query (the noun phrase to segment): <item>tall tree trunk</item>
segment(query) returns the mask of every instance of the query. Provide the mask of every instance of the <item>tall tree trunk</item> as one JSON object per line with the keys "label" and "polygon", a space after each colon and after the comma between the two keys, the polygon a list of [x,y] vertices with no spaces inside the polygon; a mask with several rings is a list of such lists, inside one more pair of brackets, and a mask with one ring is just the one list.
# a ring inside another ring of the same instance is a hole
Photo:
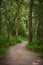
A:
{"label": "tall tree trunk", "polygon": [[18,37],[18,16],[17,14],[16,23],[16,37]]}
{"label": "tall tree trunk", "polygon": [[33,0],[30,0],[29,11],[29,43],[32,43],[32,12]]}
{"label": "tall tree trunk", "polygon": [[1,45],[1,40],[2,28],[2,24],[1,13],[1,2],[3,1],[0,0],[0,43]]}
{"label": "tall tree trunk", "polygon": [[2,22],[1,17],[1,0],[0,1],[0,36],[1,34],[1,26]]}
{"label": "tall tree trunk", "polygon": [[19,20],[19,11],[22,4],[23,0],[21,0],[21,2],[17,0],[16,0],[17,8],[17,12],[16,23],[16,37],[18,37],[18,32]]}
{"label": "tall tree trunk", "polygon": [[7,12],[8,14],[7,9],[7,1],[5,1],[5,17],[6,21],[7,31],[7,42],[9,42],[10,35],[9,26],[8,16]]}
{"label": "tall tree trunk", "polygon": [[16,37],[18,37],[18,23],[19,11],[19,6],[18,1],[16,1],[17,7],[17,11],[18,11],[16,19]]}
{"label": "tall tree trunk", "polygon": [[19,10],[21,6],[21,3],[20,5],[18,0],[16,1],[17,7],[17,12],[16,23],[16,36],[18,39],[18,32],[19,20]]}
{"label": "tall tree trunk", "polygon": [[1,5],[2,1],[0,0],[0,36],[2,33],[2,20],[1,17],[2,19],[1,12]]}
{"label": "tall tree trunk", "polygon": [[38,43],[40,46],[40,43],[43,43],[43,3],[42,5],[43,1],[41,0],[39,2],[40,7],[39,8],[39,19],[38,24],[39,22],[37,32],[37,39],[39,43]]}

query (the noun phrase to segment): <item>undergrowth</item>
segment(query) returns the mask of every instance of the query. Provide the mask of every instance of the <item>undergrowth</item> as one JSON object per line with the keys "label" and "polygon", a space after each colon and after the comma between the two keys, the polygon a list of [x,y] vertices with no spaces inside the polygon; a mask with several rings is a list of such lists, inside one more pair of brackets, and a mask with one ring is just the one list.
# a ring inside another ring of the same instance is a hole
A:
{"label": "undergrowth", "polygon": [[4,58],[7,48],[11,46],[15,45],[22,42],[22,39],[19,35],[18,38],[17,40],[16,36],[13,36],[11,35],[8,43],[7,41],[7,37],[3,35],[3,37],[1,34],[0,39],[0,63],[1,65],[1,60]]}
{"label": "undergrowth", "polygon": [[35,42],[30,44],[29,43],[26,45],[26,49],[34,52],[38,54],[38,56],[43,57],[43,44],[40,43],[40,46],[37,42],[33,41]]}

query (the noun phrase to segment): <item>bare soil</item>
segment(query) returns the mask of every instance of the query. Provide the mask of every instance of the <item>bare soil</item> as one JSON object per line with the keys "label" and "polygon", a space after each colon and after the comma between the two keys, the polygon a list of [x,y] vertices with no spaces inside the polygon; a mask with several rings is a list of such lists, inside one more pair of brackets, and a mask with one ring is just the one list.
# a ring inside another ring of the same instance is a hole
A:
{"label": "bare soil", "polygon": [[41,58],[37,56],[38,55],[33,52],[26,50],[25,45],[26,47],[27,42],[23,41],[23,42],[14,46],[9,47],[7,51],[6,50],[6,55],[2,62],[3,64],[4,65],[43,65],[43,59],[41,59]]}

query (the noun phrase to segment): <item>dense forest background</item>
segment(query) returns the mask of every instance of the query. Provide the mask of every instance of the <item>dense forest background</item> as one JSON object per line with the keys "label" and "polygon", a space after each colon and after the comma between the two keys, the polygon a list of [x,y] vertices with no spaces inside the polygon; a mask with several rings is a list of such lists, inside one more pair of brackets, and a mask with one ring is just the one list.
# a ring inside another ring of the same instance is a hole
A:
{"label": "dense forest background", "polygon": [[28,46],[27,44],[26,48],[32,50],[41,54],[42,57],[43,53],[43,0],[0,0],[0,60],[4,57],[6,50],[8,47],[14,45],[23,41],[24,40],[28,41]]}

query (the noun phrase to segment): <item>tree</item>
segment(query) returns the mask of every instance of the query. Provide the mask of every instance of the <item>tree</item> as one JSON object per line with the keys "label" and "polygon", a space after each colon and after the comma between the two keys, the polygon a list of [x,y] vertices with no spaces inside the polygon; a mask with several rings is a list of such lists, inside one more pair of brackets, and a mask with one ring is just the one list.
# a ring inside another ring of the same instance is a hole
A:
{"label": "tree", "polygon": [[30,0],[29,7],[29,43],[32,43],[32,12],[33,0]]}
{"label": "tree", "polygon": [[41,0],[39,2],[39,7],[38,18],[38,23],[37,34],[38,43],[40,46],[40,43],[43,43],[43,3],[42,5],[43,1]]}
{"label": "tree", "polygon": [[1,18],[1,0],[0,1],[0,36],[1,34],[1,21],[2,23]]}
{"label": "tree", "polygon": [[4,4],[5,8],[4,6],[5,12],[4,11],[5,19],[6,25],[7,29],[6,27],[7,35],[7,42],[9,42],[10,34],[9,27],[10,23],[9,25],[8,14],[8,8],[7,10],[8,6],[7,8],[8,2],[9,1],[6,1],[4,2],[5,6]]}
{"label": "tree", "polygon": [[21,7],[23,1],[21,0],[21,2],[18,0],[16,0],[17,9],[17,13],[15,14],[17,14],[16,19],[16,37],[18,37],[18,32],[19,20],[19,11]]}

